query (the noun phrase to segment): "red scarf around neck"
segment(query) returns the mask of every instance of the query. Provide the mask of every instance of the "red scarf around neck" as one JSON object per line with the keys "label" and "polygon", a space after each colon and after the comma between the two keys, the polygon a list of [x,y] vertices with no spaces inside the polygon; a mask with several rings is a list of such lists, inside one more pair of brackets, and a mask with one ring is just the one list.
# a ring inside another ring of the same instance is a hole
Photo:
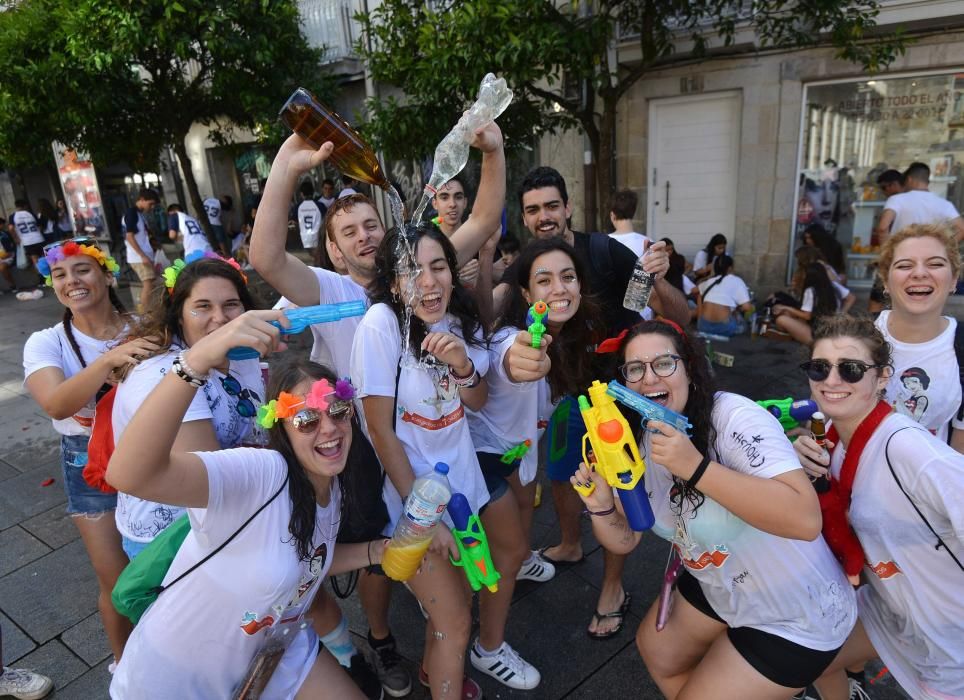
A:
{"label": "red scarf around neck", "polygon": [[[848,576],[859,575],[864,563],[864,554],[860,543],[849,524],[848,515],[852,493],[852,489],[860,457],[869,440],[883,420],[892,412],[892,407],[883,401],[879,401],[872,411],[864,418],[855,431],[849,443],[840,473],[839,481],[830,476],[830,490],[818,495],[823,517],[823,536],[831,550],[840,562]],[[838,431],[832,424],[827,433],[827,439],[835,444],[835,450],[840,448]]]}

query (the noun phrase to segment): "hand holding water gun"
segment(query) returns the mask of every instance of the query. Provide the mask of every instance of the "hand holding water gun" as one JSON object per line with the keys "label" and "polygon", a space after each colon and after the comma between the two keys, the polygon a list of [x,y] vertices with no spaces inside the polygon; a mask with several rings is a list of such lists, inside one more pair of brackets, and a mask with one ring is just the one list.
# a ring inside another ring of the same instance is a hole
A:
{"label": "hand holding water gun", "polygon": [[643,420],[643,427],[650,432],[659,432],[649,426],[650,421],[659,421],[667,424],[687,435],[691,434],[692,425],[686,417],[628,389],[617,381],[611,381],[607,387],[606,394],[640,414]]}
{"label": "hand holding water gun", "polygon": [[498,580],[502,577],[493,564],[486,534],[477,515],[473,513],[464,495],[457,492],[452,495],[447,507],[449,514],[455,526],[452,531],[460,555],[458,560],[450,559],[453,565],[462,568],[473,590],[478,592],[484,584],[494,594],[498,589]]}
{"label": "hand holding water gun", "polygon": [[767,410],[779,420],[784,431],[791,430],[800,426],[800,424],[809,421],[814,412],[818,411],[818,405],[813,401],[808,399],[804,400],[795,400],[790,397],[782,399],[761,400],[756,403]]}
{"label": "hand holding water gun", "polygon": [[528,452],[533,441],[526,439],[525,441],[513,447],[505,452],[500,458],[501,462],[508,465],[518,460],[521,460]]}
{"label": "hand holding water gun", "polygon": [[546,303],[540,300],[534,303],[530,308],[527,314],[526,322],[528,331],[532,337],[532,348],[539,348],[541,344],[542,335],[546,332],[546,327],[543,322],[548,313],[548,307]]}
{"label": "hand holding water gun", "polygon": [[[607,385],[595,380],[588,390],[592,403],[583,395],[578,396],[578,404],[588,432],[583,437],[583,457],[587,465],[590,461],[586,447],[590,444],[596,461],[596,471],[615,489],[619,489],[619,497],[629,525],[634,531],[643,531],[650,528],[655,521],[642,478],[645,471],[645,463],[640,455],[636,441],[625,418],[619,410],[612,397],[607,394]],[[584,485],[574,484],[574,488],[583,496],[589,496],[595,488],[594,483]]]}
{"label": "hand holding water gun", "polygon": [[[274,321],[270,322],[280,329],[283,334],[296,334],[302,332],[311,325],[337,321],[351,317],[364,315],[367,309],[364,299],[338,303],[287,309],[283,312],[289,323],[289,328],[283,328],[280,323]],[[229,359],[236,360],[255,358],[260,356],[256,350],[246,347],[237,347],[230,350],[227,355]]]}

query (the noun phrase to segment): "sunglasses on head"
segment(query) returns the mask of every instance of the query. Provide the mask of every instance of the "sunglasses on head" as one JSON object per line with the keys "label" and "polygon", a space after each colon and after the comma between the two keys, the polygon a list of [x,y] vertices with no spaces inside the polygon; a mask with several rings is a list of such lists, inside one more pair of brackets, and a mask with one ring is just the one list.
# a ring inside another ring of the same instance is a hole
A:
{"label": "sunglasses on head", "polygon": [[827,360],[817,359],[801,363],[800,368],[805,371],[809,380],[814,381],[825,381],[829,376],[832,368],[836,367],[841,380],[851,384],[860,382],[869,369],[880,369],[884,365],[871,364],[857,360],[844,360],[838,363],[832,363]]}
{"label": "sunglasses on head", "polygon": [[89,237],[75,237],[51,243],[43,246],[43,251],[44,257],[50,251],[72,242],[78,245],[91,245],[96,246],[97,242],[95,238]]}
{"label": "sunglasses on head", "polygon": [[[300,433],[309,434],[315,431],[320,420],[321,412],[315,409],[306,408],[297,412],[290,420],[293,427]],[[341,423],[351,418],[354,411],[354,406],[351,401],[343,401],[337,400],[329,403],[326,413],[331,421]]]}

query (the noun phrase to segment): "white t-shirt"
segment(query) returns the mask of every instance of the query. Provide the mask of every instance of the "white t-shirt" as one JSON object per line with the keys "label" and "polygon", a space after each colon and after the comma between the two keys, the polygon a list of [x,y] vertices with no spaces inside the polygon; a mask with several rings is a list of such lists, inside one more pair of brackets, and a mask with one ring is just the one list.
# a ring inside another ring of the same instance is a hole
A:
{"label": "white t-shirt", "polygon": [[[441,365],[434,370],[407,366],[414,360],[408,347],[402,359],[402,339],[398,321],[392,309],[384,304],[374,304],[365,315],[355,333],[351,359],[351,377],[358,390],[359,400],[367,396],[396,397],[396,376],[398,376],[395,432],[403,446],[416,478],[432,471],[438,461],[449,465],[448,479],[454,491],[464,494],[475,514],[488,500],[488,493],[478,462],[458,389],[450,379],[447,366]],[[391,534],[402,511],[403,503],[390,478],[385,478],[383,495],[391,521],[384,532]],[[466,348],[478,372],[484,376],[489,370],[488,354],[485,349],[467,344]],[[461,337],[461,333],[452,326],[453,318],[448,315],[429,330],[450,332]],[[367,423],[363,417],[363,427],[368,435]],[[400,361],[401,373],[397,375]]]}
{"label": "white t-shirt", "polygon": [[[214,370],[210,379],[195,395],[183,419],[184,423],[200,420],[212,421],[219,444],[223,450],[239,446],[251,427],[254,418],[241,416],[237,409],[240,398],[227,393],[222,384],[223,374]],[[141,362],[118,387],[113,407],[112,420],[114,443],[118,443],[126,427],[146,397],[168,373],[178,350],[173,350]],[[118,492],[115,520],[122,535],[135,542],[150,542],[183,513],[183,508],[144,500],[129,494]],[[252,360],[231,361],[230,374],[240,382],[244,396],[257,408],[263,402],[264,388],[259,362]]]}
{"label": "white t-shirt", "polygon": [[203,253],[213,250],[206,235],[200,226],[199,222],[194,218],[182,212],[176,212],[177,229],[182,238],[182,242],[185,257],[197,252]]}
{"label": "white t-shirt", "polygon": [[911,224],[945,224],[960,216],[953,204],[945,199],[925,190],[912,190],[907,192],[893,195],[886,200],[885,208],[893,211],[895,215],[891,228],[891,232],[897,232]]}
{"label": "white t-shirt", "polygon": [[[843,645],[855,623],[857,614],[854,592],[822,536],[811,542],[775,536],[752,527],[707,496],[693,517],[691,504],[685,501],[681,518],[668,497],[674,485],[671,473],[661,465],[647,459],[646,484],[656,520],[653,533],[678,545],[687,570],[698,579],[712,609],[731,627],[752,627],[813,649],[827,651]],[[752,401],[735,394],[718,392],[711,416],[717,435],[708,457],[735,471],[760,478],[772,478],[800,468],[800,464],[777,419]],[[650,432],[646,432],[640,447],[645,459],[650,452]],[[685,534],[676,535],[679,523]]]}
{"label": "white t-shirt", "polygon": [[21,244],[25,246],[44,243],[44,239],[43,235],[40,231],[36,220],[31,212],[24,210],[18,210],[13,213],[11,220],[17,230],[17,234],[20,239]]}
{"label": "white t-shirt", "polygon": [[696,285],[688,276],[684,275],[682,277],[682,283],[684,296],[689,296],[692,291],[696,288]]}
{"label": "white t-shirt", "polygon": [[334,197],[327,198],[322,196],[317,199],[327,208],[328,210],[337,199]]}
{"label": "white t-shirt", "polygon": [[[314,339],[309,358],[311,361],[334,370],[334,365],[331,352],[328,348],[326,341],[319,331],[319,327],[325,324],[315,324],[309,327],[312,333]],[[274,304],[273,309],[278,309],[299,308],[284,296],[283,296]]]}
{"label": "white t-shirt", "polygon": [[[80,372],[83,368],[66,335],[62,322],[50,328],[35,332],[29,337],[24,346],[24,356],[23,360],[25,379],[38,370],[48,367],[55,367],[61,370],[66,380]],[[70,418],[62,419],[52,419],[53,428],[62,435],[90,435],[94,416],[95,396],[91,396],[89,402]],[[113,347],[117,340],[99,340],[83,334],[72,323],[71,330],[85,361],[88,365],[94,361],[102,354]],[[127,333],[125,329],[120,337]]]}
{"label": "white t-shirt", "polygon": [[[936,539],[899,488],[888,466],[886,456],[904,489],[958,559],[964,562],[964,456],[925,432],[910,417],[891,413],[871,436],[860,459],[853,485],[849,521],[864,548],[867,584],[859,594],[860,618],[876,651],[898,682],[913,697],[964,698],[964,573],[944,549],[935,549]],[[846,452],[842,445],[832,455],[831,470],[838,479]],[[885,446],[893,434],[885,455]]]}
{"label": "white t-shirt", "polygon": [[208,218],[209,223],[213,226],[221,226],[221,212],[222,212],[220,200],[215,197],[209,197],[203,201],[202,205]]}
{"label": "white t-shirt", "polygon": [[[699,287],[704,302],[712,302],[733,309],[750,301],[749,289],[741,278],[732,274],[726,274],[719,284],[715,284],[719,276],[712,277],[701,283]],[[708,296],[706,291],[711,285],[715,285],[710,290]]]}
{"label": "white t-shirt", "polygon": [[[806,312],[813,312],[815,301],[815,292],[813,287],[809,287],[804,290],[802,298],[800,310]],[[850,295],[850,290],[837,282],[831,280],[835,293],[836,310],[839,310],[843,299]]]}
{"label": "white t-shirt", "polygon": [[627,233],[610,233],[609,236],[618,241],[626,247],[633,251],[637,258],[643,254],[645,248],[652,243],[651,239],[643,234],[636,232],[629,232]]}
{"label": "white t-shirt", "polygon": [[[716,259],[715,255],[711,260],[705,249],[701,249],[695,254],[693,262],[693,269],[698,270],[712,263]],[[730,255],[729,249],[727,249],[724,254]]]}
{"label": "white t-shirt", "polygon": [[[314,556],[310,562],[300,561],[288,528],[293,505],[286,488],[235,537],[232,542],[158,597],[132,632],[112,680],[109,693],[114,700],[133,698],[141,700],[205,700],[230,697],[262,643],[267,629],[258,625],[270,618],[274,621],[299,590],[327,572],[331,564],[340,517],[340,490],[334,481],[329,506],[316,508]],[[217,452],[197,453],[207,467],[209,486],[208,508],[188,508],[191,527],[165,578],[165,585],[224,542],[282,486],[288,469],[279,453],[266,449],[243,448]],[[277,700],[293,698],[317,657],[317,638],[310,625],[292,641],[262,697]]]}
{"label": "white t-shirt", "polygon": [[890,310],[880,312],[875,324],[891,346],[894,372],[885,390],[885,398],[898,412],[911,417],[943,441],[947,441],[949,423],[955,429],[964,430],[964,421],[958,421],[956,417],[962,398],[958,363],[953,344],[958,321],[948,316],[948,326],[942,333],[932,340],[922,343],[906,343],[895,339],[889,332],[888,325]]}
{"label": "white t-shirt", "polygon": [[[351,376],[352,368],[351,364],[352,340],[363,318],[356,316],[329,323],[316,324],[311,327],[315,338],[323,341],[329,350],[334,369],[339,377]],[[319,304],[329,304],[350,301],[364,300],[368,303],[367,290],[357,283],[348,275],[340,275],[334,272],[320,268],[310,267],[317,277],[320,293]],[[394,363],[391,370],[394,372]]]}
{"label": "white t-shirt", "polygon": [[299,229],[303,247],[308,249],[316,247],[319,242],[319,234],[323,221],[323,216],[321,211],[313,199],[307,199],[302,201],[297,210],[297,214]]}
{"label": "white t-shirt", "polygon": [[537,444],[542,431],[538,429],[539,419],[549,417],[540,415],[540,398],[539,385],[545,381],[515,383],[509,379],[503,363],[505,355],[514,342],[519,329],[503,328],[490,340],[489,353],[489,372],[485,375],[488,386],[488,399],[480,411],[466,410],[470,432],[476,451],[500,455],[530,439],[530,447],[519,464],[519,475],[522,485],[528,484],[535,478],[538,464]]}
{"label": "white t-shirt", "polygon": [[[126,238],[127,233],[133,231],[135,239],[140,248],[149,259],[153,260],[154,256],[154,251],[150,244],[150,239],[145,217],[142,213],[135,208],[130,208],[125,215],[123,224],[125,236],[125,241],[127,260],[128,263],[143,263],[143,259],[137,253],[134,248]],[[136,214],[136,222],[130,219]]]}

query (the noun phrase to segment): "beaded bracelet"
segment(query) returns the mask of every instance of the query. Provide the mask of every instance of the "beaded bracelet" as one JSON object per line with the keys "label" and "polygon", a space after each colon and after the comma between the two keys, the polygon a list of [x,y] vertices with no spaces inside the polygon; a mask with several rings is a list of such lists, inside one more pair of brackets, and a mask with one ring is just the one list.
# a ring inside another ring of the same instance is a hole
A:
{"label": "beaded bracelet", "polygon": [[181,351],[175,359],[172,365],[172,369],[177,376],[186,382],[196,387],[200,387],[204,385],[210,376],[210,372],[203,375],[192,369],[185,359],[185,352]]}
{"label": "beaded bracelet", "polygon": [[470,358],[470,363],[472,367],[472,371],[467,376],[461,377],[456,374],[450,365],[449,369],[449,374],[454,385],[460,388],[473,388],[481,382],[481,377],[475,367],[474,363]]}

